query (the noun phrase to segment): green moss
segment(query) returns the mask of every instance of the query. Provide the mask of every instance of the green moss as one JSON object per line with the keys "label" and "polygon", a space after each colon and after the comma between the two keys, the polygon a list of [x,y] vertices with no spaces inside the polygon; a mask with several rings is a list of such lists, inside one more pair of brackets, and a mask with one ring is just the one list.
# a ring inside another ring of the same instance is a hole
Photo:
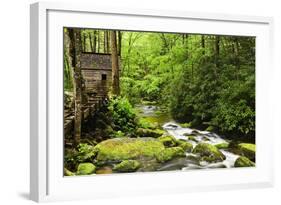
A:
{"label": "green moss", "polygon": [[72,172],[65,168],[64,169],[64,176],[74,176],[76,175]]}
{"label": "green moss", "polygon": [[225,156],[220,152],[218,148],[217,148],[213,145],[205,143],[200,143],[193,149],[193,153],[200,155],[201,159],[201,160],[211,162],[217,162],[225,160]]}
{"label": "green moss", "polygon": [[214,131],[214,127],[210,125],[210,127],[209,125],[206,129],[206,131],[213,132]]}
{"label": "green moss", "polygon": [[136,132],[137,135],[141,137],[151,137],[156,138],[162,136],[165,132],[165,131],[158,129],[153,130],[151,129],[138,128]]}
{"label": "green moss", "polygon": [[238,158],[237,158],[235,162],[234,167],[250,167],[255,166],[255,163],[248,159],[247,157],[242,156]]}
{"label": "green moss", "polygon": [[242,143],[238,144],[238,149],[241,153],[244,156],[250,159],[251,160],[255,161],[255,156],[256,148],[255,144],[245,143]]}
{"label": "green moss", "polygon": [[180,126],[183,128],[190,128],[192,126],[191,122],[187,123],[180,123]]}
{"label": "green moss", "polygon": [[147,157],[154,158],[158,153],[164,149],[165,149],[164,145],[158,140],[151,138],[116,138],[114,139],[110,139],[102,142],[95,146],[95,148],[98,154],[97,155],[96,160],[101,161],[120,161],[130,159],[135,159],[143,157]]}
{"label": "green moss", "polygon": [[167,148],[163,150],[158,154],[156,158],[157,158],[157,161],[163,163],[161,162],[165,162],[177,157],[185,157],[185,153],[183,149],[180,147],[170,147],[172,148]]}
{"label": "green moss", "polygon": [[227,149],[229,147],[229,143],[227,142],[223,142],[225,143],[222,143],[214,145],[216,147],[219,149]]}
{"label": "green moss", "polygon": [[197,140],[196,140],[195,136],[191,135],[187,136],[187,139],[190,140],[197,142],[199,141]]}
{"label": "green moss", "polygon": [[77,170],[77,174],[80,175],[88,175],[94,173],[96,169],[95,165],[91,163],[80,163],[78,166]]}
{"label": "green moss", "polygon": [[172,147],[177,145],[176,139],[172,136],[168,136],[168,135],[166,136],[164,135],[160,137],[157,139],[163,143],[165,147]]}
{"label": "green moss", "polygon": [[182,148],[183,150],[187,152],[191,152],[193,148],[193,145],[190,143],[183,140],[178,140],[176,141],[178,146]]}
{"label": "green moss", "polygon": [[133,172],[137,170],[139,167],[140,169],[141,164],[136,160],[125,160],[120,163],[114,166],[113,170],[119,172]]}
{"label": "green moss", "polygon": [[157,129],[158,125],[158,123],[156,122],[152,122],[148,120],[150,119],[144,118],[140,118],[138,121],[138,125],[140,128],[149,129]]}

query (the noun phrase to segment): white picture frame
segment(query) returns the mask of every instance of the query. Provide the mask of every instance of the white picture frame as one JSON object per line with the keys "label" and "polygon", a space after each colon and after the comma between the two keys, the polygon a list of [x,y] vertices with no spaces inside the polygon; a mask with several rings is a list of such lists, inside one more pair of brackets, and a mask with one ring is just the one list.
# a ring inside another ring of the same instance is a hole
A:
{"label": "white picture frame", "polygon": [[[273,19],[269,17],[246,16],[180,11],[166,11],[113,8],[98,8],[92,4],[54,3],[39,2],[31,5],[30,26],[30,80],[30,117],[31,121],[30,134],[30,198],[38,202],[45,201],[83,199],[91,199],[107,197],[149,194],[178,193],[194,191],[216,190],[273,186],[273,134],[270,128],[270,120],[273,114],[262,108],[270,106],[267,94],[270,89],[270,78],[272,74],[271,70],[273,37]],[[63,92],[62,81],[63,77],[62,44],[63,34],[62,30],[64,26],[68,27],[101,28],[126,30],[195,33],[233,35],[256,36],[256,139],[257,147],[255,168],[244,168],[213,170],[203,170],[180,172],[175,171],[156,173],[127,174],[85,177],[63,177],[63,111]],[[266,140],[262,137],[266,135]]]}

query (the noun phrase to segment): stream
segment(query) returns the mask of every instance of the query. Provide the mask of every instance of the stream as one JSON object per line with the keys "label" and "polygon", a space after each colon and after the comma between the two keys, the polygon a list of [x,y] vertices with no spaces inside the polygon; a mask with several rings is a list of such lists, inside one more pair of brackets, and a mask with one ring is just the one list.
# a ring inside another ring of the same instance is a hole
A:
{"label": "stream", "polygon": [[[189,128],[184,128],[174,121],[169,113],[165,112],[160,112],[158,107],[154,105],[138,105],[137,108],[140,112],[141,117],[145,118],[149,121],[153,123],[157,123],[170,135],[178,139],[185,140],[191,143],[195,147],[198,143],[202,142],[207,143],[214,145],[224,143],[228,142],[227,141],[215,133],[207,131],[203,131],[195,129]],[[191,160],[197,156],[191,153],[186,153],[186,158],[173,160],[163,164],[158,170],[160,171],[175,170],[179,169],[184,170],[216,168],[230,168],[234,167],[235,160],[240,156],[223,149],[219,150],[224,154],[226,158],[224,161],[215,163],[209,163],[205,161],[198,162],[197,160]],[[193,136],[192,140],[188,139],[187,136]]]}

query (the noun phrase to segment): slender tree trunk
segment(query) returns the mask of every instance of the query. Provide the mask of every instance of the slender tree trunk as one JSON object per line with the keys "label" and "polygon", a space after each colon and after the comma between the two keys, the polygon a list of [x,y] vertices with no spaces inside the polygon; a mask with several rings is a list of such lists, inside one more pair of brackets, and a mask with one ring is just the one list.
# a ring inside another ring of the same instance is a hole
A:
{"label": "slender tree trunk", "polygon": [[92,33],[90,32],[89,31],[88,35],[90,43],[91,52],[94,52],[94,46],[92,38]]}
{"label": "slender tree trunk", "polygon": [[81,33],[83,42],[82,46],[83,44],[82,48],[82,52],[86,52],[86,34],[84,33],[82,33],[82,30]]}
{"label": "slender tree trunk", "polygon": [[121,31],[118,31],[118,55],[121,56],[121,52],[122,40],[122,36]]}
{"label": "slender tree trunk", "polygon": [[218,36],[215,36],[215,59],[217,65],[218,63],[218,61],[220,53],[220,36],[216,35]]}
{"label": "slender tree trunk", "polygon": [[116,31],[110,31],[111,37],[111,52],[112,70],[112,83],[113,93],[114,95],[118,95],[120,94],[119,81],[119,72],[118,59],[117,46]]}
{"label": "slender tree trunk", "polygon": [[205,55],[205,39],[204,35],[201,35],[201,44],[202,50],[202,54]]}
{"label": "slender tree trunk", "polygon": [[74,80],[73,75],[74,77],[73,71],[74,73],[73,68],[71,64],[71,60],[70,47],[71,41],[69,31],[69,29],[66,29],[64,33],[64,43],[65,53],[66,61],[65,61],[67,68],[68,66],[69,75],[71,86],[74,90]]}
{"label": "slender tree trunk", "polygon": [[97,53],[101,52],[100,51],[100,33],[101,32],[97,31]]}
{"label": "slender tree trunk", "polygon": [[110,53],[110,34],[108,30],[106,33],[106,40],[107,44],[106,45],[107,49],[107,53]]}
{"label": "slender tree trunk", "polygon": [[93,49],[94,47],[93,52],[96,53],[96,48],[97,40],[96,35],[96,31],[94,31],[93,36]]}
{"label": "slender tree trunk", "polygon": [[107,42],[106,39],[107,41],[106,36],[106,31],[103,32],[104,36],[103,45],[104,43],[103,47],[104,45],[104,53],[107,53],[107,49],[106,51],[107,45],[106,47]]}
{"label": "slender tree trunk", "polygon": [[214,58],[216,67],[215,65],[214,69],[214,72],[216,79],[218,76],[217,68],[219,67],[219,63],[220,47],[220,36],[216,35],[218,36],[215,36],[215,40],[214,45],[215,43],[214,48],[215,56]]}
{"label": "slender tree trunk", "polygon": [[74,88],[75,106],[74,127],[74,145],[76,146],[79,144],[81,135],[81,131],[82,111],[82,81],[80,55],[81,57],[81,34],[79,29],[69,29],[70,45],[71,64],[74,69]]}

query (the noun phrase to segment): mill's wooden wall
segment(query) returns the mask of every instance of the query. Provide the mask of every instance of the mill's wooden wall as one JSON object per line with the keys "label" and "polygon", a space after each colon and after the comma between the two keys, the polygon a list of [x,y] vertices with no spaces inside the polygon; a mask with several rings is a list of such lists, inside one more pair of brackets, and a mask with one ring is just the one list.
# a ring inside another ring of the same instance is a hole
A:
{"label": "mill's wooden wall", "polygon": [[[106,95],[110,88],[112,83],[111,58],[111,54],[106,54],[86,53],[82,53],[81,58],[81,70],[83,78],[85,81],[85,88],[86,92],[95,92],[100,95]],[[106,75],[106,80],[102,80],[102,75]],[[119,58],[119,62],[120,64],[120,60]]]}

